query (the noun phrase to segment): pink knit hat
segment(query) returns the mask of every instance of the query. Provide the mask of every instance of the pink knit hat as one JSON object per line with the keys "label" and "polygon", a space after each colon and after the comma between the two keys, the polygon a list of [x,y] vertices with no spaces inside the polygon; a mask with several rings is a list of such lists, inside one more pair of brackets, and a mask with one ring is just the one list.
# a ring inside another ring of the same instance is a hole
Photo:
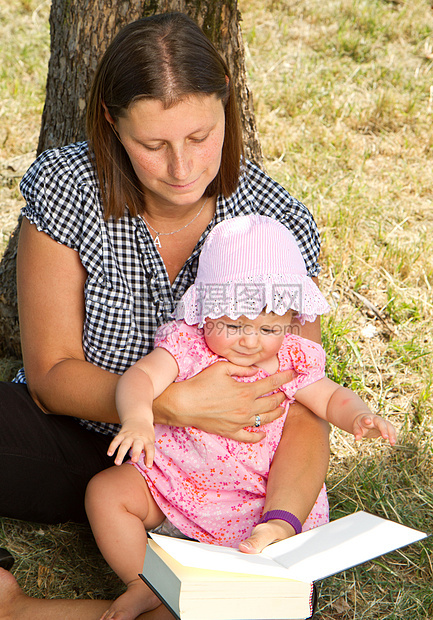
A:
{"label": "pink knit hat", "polygon": [[269,217],[258,215],[249,215],[227,219],[215,226],[205,241],[201,253],[195,282],[184,294],[175,311],[175,319],[182,319],[189,325],[203,325],[206,318],[216,319],[226,315],[234,320],[242,315],[254,320],[263,310],[283,316],[289,309],[295,310],[302,324],[307,320],[314,321],[317,316],[329,311],[329,306],[321,292],[307,273],[305,264],[293,234],[283,224]]}

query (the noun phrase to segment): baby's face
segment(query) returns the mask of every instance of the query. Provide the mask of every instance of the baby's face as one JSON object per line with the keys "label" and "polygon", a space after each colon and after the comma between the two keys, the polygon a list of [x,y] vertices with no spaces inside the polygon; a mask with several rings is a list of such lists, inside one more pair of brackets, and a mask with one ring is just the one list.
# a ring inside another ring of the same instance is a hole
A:
{"label": "baby's face", "polygon": [[283,342],[285,335],[291,332],[291,311],[281,317],[273,313],[268,314],[262,313],[254,320],[242,316],[235,320],[226,316],[216,319],[207,319],[204,326],[204,337],[209,348],[215,353],[233,363],[242,366],[259,365],[275,357]]}

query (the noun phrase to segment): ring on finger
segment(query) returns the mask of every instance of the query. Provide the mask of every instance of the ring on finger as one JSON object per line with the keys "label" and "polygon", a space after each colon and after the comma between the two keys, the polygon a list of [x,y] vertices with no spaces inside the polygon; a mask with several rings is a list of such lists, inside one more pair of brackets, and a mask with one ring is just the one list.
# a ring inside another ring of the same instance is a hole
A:
{"label": "ring on finger", "polygon": [[256,428],[260,427],[261,423],[261,420],[260,415],[256,415],[255,417],[255,421],[254,425]]}

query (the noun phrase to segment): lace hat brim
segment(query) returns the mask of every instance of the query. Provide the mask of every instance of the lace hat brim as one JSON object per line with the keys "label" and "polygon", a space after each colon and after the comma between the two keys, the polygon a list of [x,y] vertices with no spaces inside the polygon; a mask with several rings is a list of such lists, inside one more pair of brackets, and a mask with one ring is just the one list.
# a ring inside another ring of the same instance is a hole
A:
{"label": "lace hat brim", "polygon": [[216,319],[226,315],[235,321],[241,315],[253,320],[262,312],[273,312],[281,317],[290,310],[296,311],[296,316],[303,325],[307,321],[313,322],[317,316],[329,312],[330,308],[326,300],[314,282],[308,275],[291,274],[290,279],[286,276],[265,276],[230,282],[213,284],[195,283],[186,292],[177,306],[175,313],[175,319],[182,319],[188,324],[202,326],[207,318]]}

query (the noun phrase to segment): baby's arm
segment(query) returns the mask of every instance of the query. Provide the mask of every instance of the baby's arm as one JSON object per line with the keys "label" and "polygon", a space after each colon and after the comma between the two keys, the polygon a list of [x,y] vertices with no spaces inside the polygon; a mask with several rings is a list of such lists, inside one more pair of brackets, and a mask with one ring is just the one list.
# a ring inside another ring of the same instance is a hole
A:
{"label": "baby's arm", "polygon": [[145,463],[148,468],[152,466],[154,454],[154,433],[152,403],[153,399],[161,394],[176,378],[178,374],[178,367],[174,358],[167,350],[158,347],[129,368],[118,381],[116,392],[116,407],[122,424],[122,428],[109,446],[108,455],[112,456],[117,449],[117,455],[114,461],[116,465],[121,465],[128,450],[132,448],[131,461],[137,462],[142,451],[145,450]]}
{"label": "baby's arm", "polygon": [[364,402],[352,391],[337,384],[329,378],[325,377],[297,391],[295,396],[296,400],[308,407],[319,417],[348,432],[353,434],[356,440],[366,437],[370,438],[381,437],[389,440],[390,444],[394,445],[396,441],[396,430],[391,423],[377,415],[373,414]]}

